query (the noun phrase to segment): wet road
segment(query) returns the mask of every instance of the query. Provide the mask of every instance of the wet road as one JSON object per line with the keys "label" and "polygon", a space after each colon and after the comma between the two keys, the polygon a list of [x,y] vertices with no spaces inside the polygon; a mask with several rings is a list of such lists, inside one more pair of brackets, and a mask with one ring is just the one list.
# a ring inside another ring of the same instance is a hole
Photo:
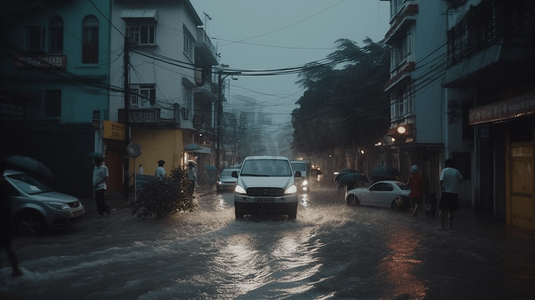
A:
{"label": "wet road", "polygon": [[532,299],[535,294],[535,239],[531,233],[480,219],[474,220],[469,213],[459,213],[453,230],[440,229],[438,221],[421,213],[417,219],[411,218],[410,213],[367,207],[350,208],[343,201],[343,196],[334,189],[316,189],[313,193],[301,195],[297,221],[289,221],[284,218],[248,218],[244,221],[235,221],[231,194],[210,194],[198,199],[198,208],[193,212],[183,213],[167,220],[143,220],[131,216],[128,209],[117,211],[109,217],[88,219],[78,224],[69,231],[57,232],[36,238],[17,238],[16,246],[25,276],[16,279],[10,278],[4,254],[0,271],[0,299]]}

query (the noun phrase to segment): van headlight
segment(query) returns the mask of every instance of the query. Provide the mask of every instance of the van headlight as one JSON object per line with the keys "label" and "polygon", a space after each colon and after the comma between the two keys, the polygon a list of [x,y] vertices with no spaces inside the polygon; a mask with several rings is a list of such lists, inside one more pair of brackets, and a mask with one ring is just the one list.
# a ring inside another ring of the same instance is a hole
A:
{"label": "van headlight", "polygon": [[241,186],[240,185],[236,185],[235,189],[235,193],[242,194],[246,194],[246,193],[245,189]]}
{"label": "van headlight", "polygon": [[290,186],[290,187],[286,189],[285,194],[293,194],[297,193],[297,189],[296,185],[294,185]]}

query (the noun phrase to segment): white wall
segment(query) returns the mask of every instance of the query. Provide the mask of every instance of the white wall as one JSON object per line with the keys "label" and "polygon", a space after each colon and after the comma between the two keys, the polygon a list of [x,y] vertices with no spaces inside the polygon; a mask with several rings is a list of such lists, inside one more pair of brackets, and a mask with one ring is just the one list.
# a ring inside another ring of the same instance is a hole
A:
{"label": "white wall", "polygon": [[[121,33],[112,28],[111,37],[111,57],[110,74],[111,84],[122,89],[124,84],[123,65],[123,58],[114,59],[123,52],[125,23],[120,17],[121,11],[137,9],[141,10],[150,9],[157,9],[156,40],[157,46],[145,48],[156,53],[185,63],[194,64],[194,57],[188,58],[183,52],[183,23],[188,28],[194,39],[197,35],[197,28],[192,18],[184,11],[185,7],[181,2],[172,1],[166,2],[162,1],[139,3],[119,2],[113,0],[112,15],[112,22]],[[156,83],[156,103],[169,109],[162,109],[161,118],[173,119],[172,103],[177,103],[182,107],[186,106],[184,99],[182,85],[182,76],[194,83],[194,74],[192,70],[172,65],[131,52],[130,58],[132,67],[130,71],[130,84],[143,83]],[[118,108],[124,108],[124,97],[122,93],[112,92],[110,99],[110,120],[118,121]]]}

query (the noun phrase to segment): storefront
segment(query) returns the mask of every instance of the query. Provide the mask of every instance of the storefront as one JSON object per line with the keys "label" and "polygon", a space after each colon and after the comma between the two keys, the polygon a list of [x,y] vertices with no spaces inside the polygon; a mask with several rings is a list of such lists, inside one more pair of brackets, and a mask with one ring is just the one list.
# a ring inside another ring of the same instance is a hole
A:
{"label": "storefront", "polygon": [[472,109],[469,115],[470,125],[476,126],[478,149],[479,195],[478,193],[479,207],[483,209],[490,205],[496,219],[503,219],[508,223],[524,228],[535,230],[535,204],[534,187],[535,183],[534,168],[534,158],[533,151],[534,147],[535,93],[527,93],[512,98]]}

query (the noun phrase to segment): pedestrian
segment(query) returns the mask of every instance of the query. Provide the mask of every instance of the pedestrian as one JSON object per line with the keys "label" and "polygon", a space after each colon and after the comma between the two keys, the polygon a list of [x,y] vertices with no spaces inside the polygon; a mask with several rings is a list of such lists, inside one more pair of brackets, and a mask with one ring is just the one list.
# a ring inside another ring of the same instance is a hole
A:
{"label": "pedestrian", "polygon": [[194,163],[190,161],[187,165],[187,178],[190,184],[189,189],[190,195],[193,195],[194,190],[196,181],[197,181],[197,177],[195,163]]}
{"label": "pedestrian", "polygon": [[142,175],[144,174],[144,169],[141,163],[139,166],[139,174]]}
{"label": "pedestrian", "polygon": [[95,200],[98,214],[101,218],[105,212],[110,215],[109,207],[106,204],[106,198],[107,180],[109,176],[109,172],[107,167],[103,163],[103,158],[94,158],[94,163],[95,167],[93,171],[93,187]]}
{"label": "pedestrian", "polygon": [[165,170],[163,166],[164,166],[165,162],[166,161],[160,160],[158,162],[158,167],[156,169],[155,176],[159,178],[165,178],[166,176]]}
{"label": "pedestrian", "polygon": [[6,251],[9,262],[12,268],[12,276],[15,277],[23,275],[23,274],[18,264],[18,260],[17,255],[12,245],[12,233],[11,226],[12,222],[11,213],[11,186],[4,177],[4,172],[6,168],[6,164],[4,161],[0,161],[0,247]]}
{"label": "pedestrian", "polygon": [[458,208],[458,196],[460,185],[463,179],[461,174],[458,170],[454,168],[454,163],[452,159],[447,159],[445,162],[445,168],[443,169],[440,177],[441,189],[442,190],[440,200],[439,207],[440,211],[441,227],[444,228],[444,223],[446,215],[448,211],[449,226],[447,227],[451,230],[454,217],[454,213]]}
{"label": "pedestrian", "polygon": [[417,217],[419,207],[421,206],[424,190],[424,180],[423,176],[419,174],[419,168],[417,165],[413,165],[410,171],[411,175],[410,176],[407,185],[412,189],[409,195],[412,207],[412,213],[413,217]]}

